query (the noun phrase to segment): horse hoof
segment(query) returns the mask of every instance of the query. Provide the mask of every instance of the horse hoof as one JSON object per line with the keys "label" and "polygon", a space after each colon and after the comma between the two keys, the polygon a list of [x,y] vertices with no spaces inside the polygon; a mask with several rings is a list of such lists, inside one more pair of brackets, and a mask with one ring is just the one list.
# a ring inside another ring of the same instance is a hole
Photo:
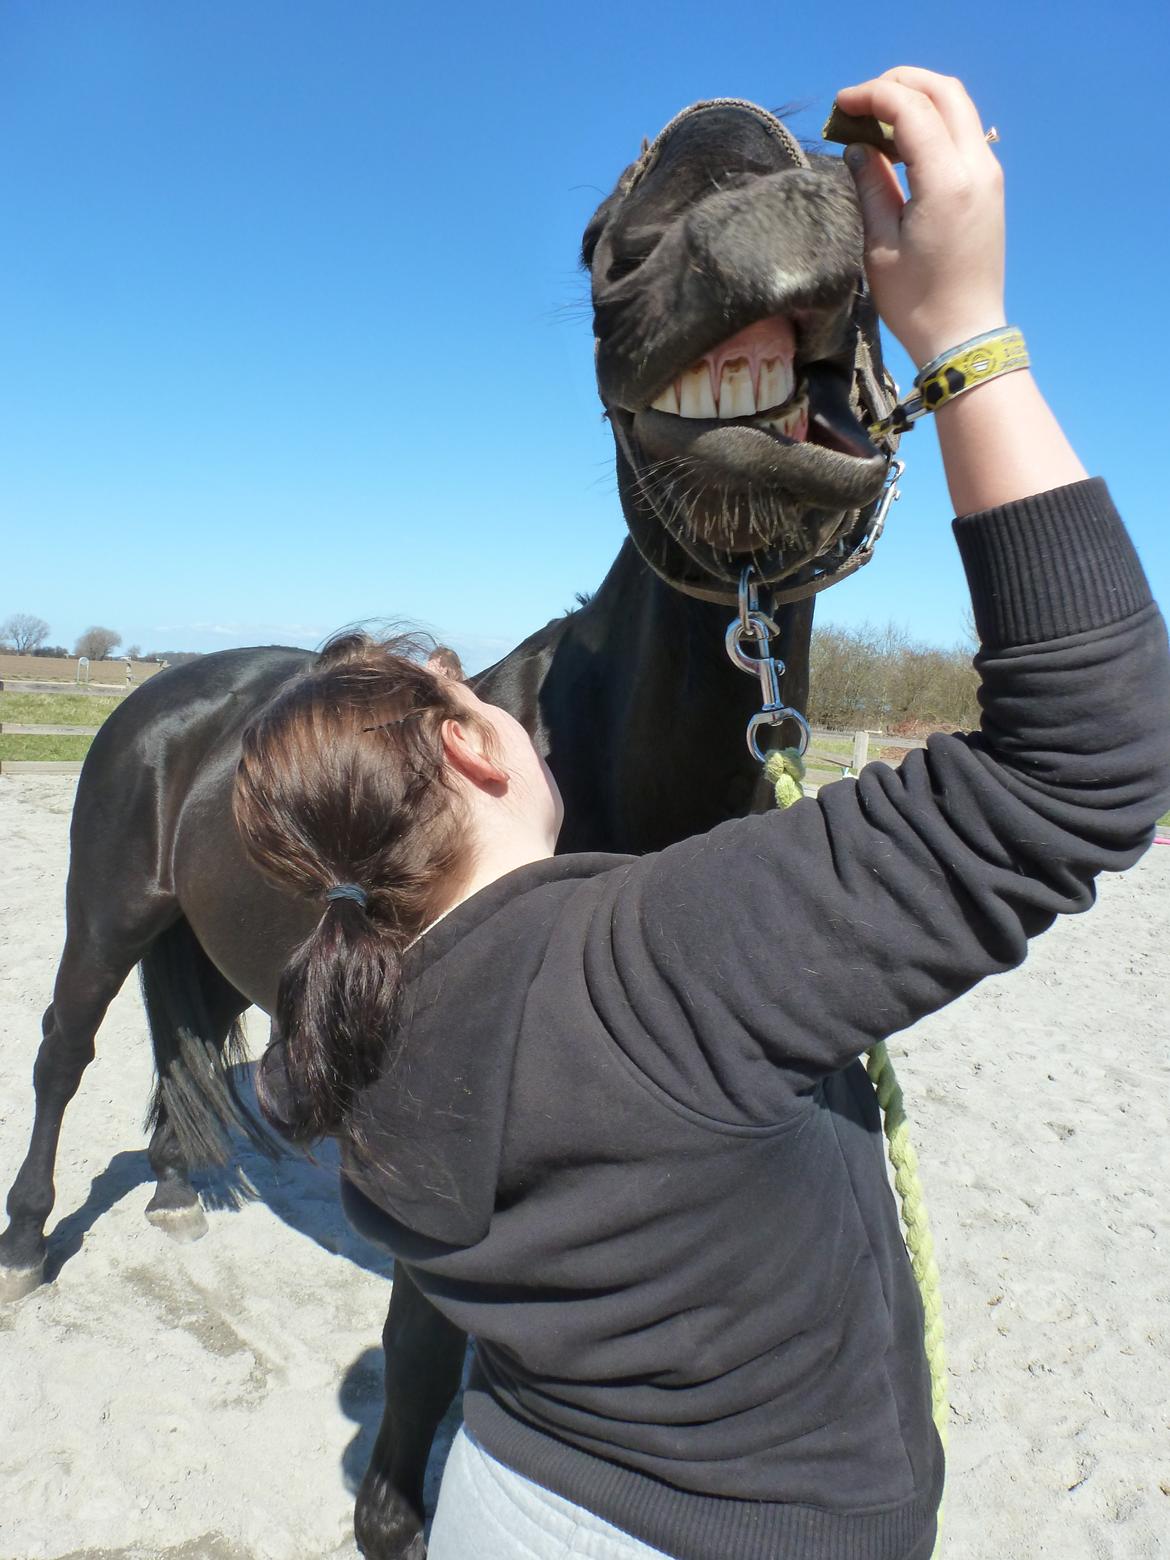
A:
{"label": "horse hoof", "polygon": [[194,1205],[176,1208],[157,1208],[148,1206],[146,1213],[147,1220],[177,1243],[189,1243],[199,1240],[207,1233],[208,1223],[202,1208],[197,1201]]}
{"label": "horse hoof", "polygon": [[354,1514],[354,1531],[358,1551],[367,1560],[426,1560],[427,1548],[422,1528],[422,1514],[399,1492],[395,1490],[382,1470],[369,1469],[359,1491]]}
{"label": "horse hoof", "polygon": [[28,1268],[14,1268],[0,1265],[0,1303],[10,1303],[22,1299],[40,1286],[44,1280],[43,1262]]}

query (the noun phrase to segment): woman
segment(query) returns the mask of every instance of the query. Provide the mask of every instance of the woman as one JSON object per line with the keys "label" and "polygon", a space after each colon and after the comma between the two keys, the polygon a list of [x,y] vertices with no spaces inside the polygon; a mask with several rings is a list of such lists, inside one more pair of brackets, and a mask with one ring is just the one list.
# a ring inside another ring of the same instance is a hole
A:
{"label": "woman", "polygon": [[[1089,481],[1026,371],[987,381],[940,406],[936,419],[981,641],[984,720],[979,735],[937,738],[894,771],[879,765],[791,810],[735,821],[651,857],[553,856],[560,809],[554,783],[520,726],[457,683],[354,635],[327,648],[317,668],[284,691],[248,734],[237,780],[236,815],[255,860],[275,878],[320,902],[321,922],[286,970],[261,1088],[269,1110],[299,1136],[339,1135],[349,1215],[403,1258],[435,1305],[476,1339],[475,1366],[432,1533],[431,1560],[531,1556],[920,1560],[932,1551],[944,1467],[931,1417],[920,1308],[887,1183],[875,1100],[857,1059],[873,1044],[1025,956],[1027,938],[1092,901],[1095,873],[1129,866],[1148,844],[1170,771],[1168,734],[1150,720],[1170,696],[1165,630],[1103,484]],[[974,107],[957,81],[902,67],[838,95],[844,111],[890,121],[908,170],[909,204],[880,153],[849,148],[865,222],[867,271],[880,315],[919,365],[1004,324],[1002,180]]]}

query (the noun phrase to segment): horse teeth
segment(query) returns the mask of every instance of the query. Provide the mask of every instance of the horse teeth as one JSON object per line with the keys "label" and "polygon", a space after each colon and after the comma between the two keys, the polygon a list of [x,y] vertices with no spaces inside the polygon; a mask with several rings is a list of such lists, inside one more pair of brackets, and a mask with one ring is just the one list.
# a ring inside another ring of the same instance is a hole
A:
{"label": "horse teeth", "polygon": [[715,418],[718,414],[707,365],[703,362],[684,373],[679,381],[679,414],[684,417],[697,418]]}
{"label": "horse teeth", "polygon": [[[718,402],[713,392],[709,362],[705,359],[694,365],[660,393],[650,404],[653,410],[692,419],[726,419],[759,416],[759,427],[799,440],[804,438],[807,430],[807,394],[802,392],[799,398],[786,405],[795,389],[795,376],[791,365],[782,360],[773,360],[759,366],[759,395],[753,393],[751,363],[745,358],[731,361],[723,366],[718,386]],[[773,415],[766,417],[757,413],[757,406],[763,411],[775,407]]]}
{"label": "horse teeth", "polygon": [[808,415],[808,404],[807,395],[803,395],[781,415],[761,420],[759,425],[769,431],[797,441],[803,441],[807,435]]}
{"label": "horse teeth", "polygon": [[676,415],[680,414],[679,396],[676,384],[672,383],[651,403],[651,408],[657,410]]}
{"label": "horse teeth", "polygon": [[728,418],[755,415],[756,403],[752,385],[751,366],[747,360],[740,358],[724,364],[721,374],[719,393],[719,418]]}
{"label": "horse teeth", "polygon": [[761,364],[759,379],[758,404],[761,410],[783,405],[791,396],[795,387],[795,378],[793,365],[783,360],[771,360]]}

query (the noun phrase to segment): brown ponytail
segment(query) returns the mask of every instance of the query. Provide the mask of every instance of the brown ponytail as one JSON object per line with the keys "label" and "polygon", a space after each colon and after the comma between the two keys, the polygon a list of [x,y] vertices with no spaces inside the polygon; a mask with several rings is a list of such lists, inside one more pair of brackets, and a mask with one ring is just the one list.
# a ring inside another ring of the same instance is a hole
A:
{"label": "brown ponytail", "polygon": [[[418,642],[403,638],[381,641],[351,631],[328,642],[311,669],[284,686],[244,734],[233,797],[233,813],[250,858],[274,881],[320,904],[318,925],[294,952],[279,980],[273,1031],[282,1048],[287,1088],[274,1092],[267,1054],[257,1079],[261,1107],[291,1136],[307,1142],[340,1128],[358,1091],[378,1073],[396,1020],[404,950],[455,897],[471,866],[465,816],[444,764],[441,728],[446,719],[475,721],[449,679],[420,663]],[[325,898],[337,884],[355,884],[366,898]]]}

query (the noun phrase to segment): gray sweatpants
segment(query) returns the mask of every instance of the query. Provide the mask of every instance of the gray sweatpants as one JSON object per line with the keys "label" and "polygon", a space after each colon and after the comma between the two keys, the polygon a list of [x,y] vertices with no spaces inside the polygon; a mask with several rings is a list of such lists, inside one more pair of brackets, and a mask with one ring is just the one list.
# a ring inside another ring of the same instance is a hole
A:
{"label": "gray sweatpants", "polygon": [[670,1560],[661,1552],[624,1533],[620,1529],[529,1480],[490,1457],[461,1429],[454,1440],[445,1468],[427,1550],[428,1560]]}
{"label": "gray sweatpants", "polygon": [[[541,1487],[493,1459],[461,1427],[453,1443],[445,1469],[427,1552],[428,1560],[672,1560],[666,1553],[651,1547],[564,1498]],[[901,1560],[932,1560],[937,1531],[933,1525]]]}

